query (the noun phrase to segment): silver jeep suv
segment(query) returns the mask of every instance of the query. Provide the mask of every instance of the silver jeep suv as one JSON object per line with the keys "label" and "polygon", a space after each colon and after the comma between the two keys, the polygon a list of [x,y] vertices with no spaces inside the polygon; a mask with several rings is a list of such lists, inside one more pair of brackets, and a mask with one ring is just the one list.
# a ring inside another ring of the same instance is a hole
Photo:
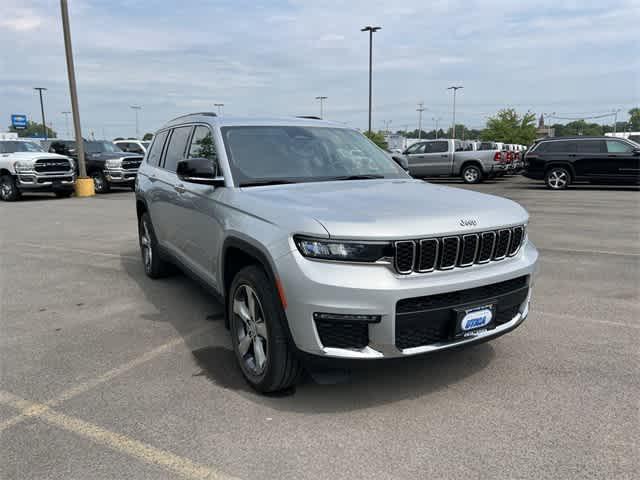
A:
{"label": "silver jeep suv", "polygon": [[224,303],[233,346],[244,376],[255,389],[265,392],[286,388],[296,382],[305,359],[370,360],[410,356],[478,342],[497,337],[517,327],[526,318],[538,253],[527,237],[528,214],[521,206],[503,198],[426,183],[412,178],[384,152],[357,131],[340,124],[306,118],[260,119],[218,117],[212,113],[196,113],[173,119],[157,132],[137,175],[136,196],[141,253],[147,275],[155,279],[168,273],[172,264],[205,283]]}

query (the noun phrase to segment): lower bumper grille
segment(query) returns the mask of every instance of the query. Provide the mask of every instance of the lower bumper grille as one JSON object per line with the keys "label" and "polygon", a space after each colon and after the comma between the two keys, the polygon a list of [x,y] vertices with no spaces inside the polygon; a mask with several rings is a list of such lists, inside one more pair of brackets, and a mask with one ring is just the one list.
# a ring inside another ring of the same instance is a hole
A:
{"label": "lower bumper grille", "polygon": [[324,347],[361,349],[365,347],[369,344],[369,327],[367,323],[361,322],[349,322],[322,320],[315,320],[316,326],[321,342]]}
{"label": "lower bumper grille", "polygon": [[516,315],[521,304],[526,300],[528,292],[528,276],[523,276],[514,279],[480,287],[441,294],[400,300],[396,306],[396,345],[400,350],[454,340],[456,324],[456,308],[478,306],[486,302],[494,304],[496,309],[495,324],[497,325],[508,322]]}

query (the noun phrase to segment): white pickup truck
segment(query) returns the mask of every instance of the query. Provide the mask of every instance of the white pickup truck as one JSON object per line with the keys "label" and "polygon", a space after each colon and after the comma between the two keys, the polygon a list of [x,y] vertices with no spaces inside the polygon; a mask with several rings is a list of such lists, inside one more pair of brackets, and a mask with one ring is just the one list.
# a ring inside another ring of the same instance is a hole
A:
{"label": "white pickup truck", "polygon": [[402,155],[408,164],[409,173],[414,177],[461,177],[465,183],[479,183],[484,179],[498,174],[505,171],[507,167],[504,161],[502,152],[498,150],[487,150],[465,151],[464,145],[460,140],[446,139],[432,140],[416,143],[407,148]]}
{"label": "white pickup truck", "polygon": [[58,154],[45,152],[38,143],[33,141],[15,140],[0,140],[0,199],[4,201],[13,201],[18,200],[23,192],[52,192],[59,197],[68,197],[72,194],[76,176],[74,163],[70,158]]}

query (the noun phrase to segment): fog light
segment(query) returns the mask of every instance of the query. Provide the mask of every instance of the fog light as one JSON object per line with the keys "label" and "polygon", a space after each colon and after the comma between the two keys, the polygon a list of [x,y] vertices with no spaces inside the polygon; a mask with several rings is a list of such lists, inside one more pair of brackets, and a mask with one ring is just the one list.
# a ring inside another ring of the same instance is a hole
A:
{"label": "fog light", "polygon": [[325,313],[321,312],[316,312],[313,314],[314,320],[338,321],[341,322],[351,322],[374,323],[379,323],[381,320],[381,315],[348,314]]}

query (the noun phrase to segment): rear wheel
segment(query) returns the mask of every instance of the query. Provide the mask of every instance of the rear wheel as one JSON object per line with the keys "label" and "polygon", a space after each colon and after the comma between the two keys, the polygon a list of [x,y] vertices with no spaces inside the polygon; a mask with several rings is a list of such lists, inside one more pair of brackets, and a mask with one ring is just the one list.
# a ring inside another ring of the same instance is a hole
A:
{"label": "rear wheel", "polygon": [[235,277],[229,290],[230,298],[228,310],[233,347],[244,377],[253,388],[264,393],[283,390],[294,385],[299,377],[301,370],[300,364],[294,353],[287,336],[284,322],[286,321],[275,286],[269,280],[263,269],[255,264],[242,269]]}
{"label": "rear wheel", "polygon": [[94,172],[91,176],[94,181],[95,193],[108,193],[110,190],[110,185],[106,178],[102,172]]}
{"label": "rear wheel", "polygon": [[3,175],[0,179],[0,198],[4,201],[14,201],[20,198],[21,194],[16,184],[15,179],[12,175]]}
{"label": "rear wheel", "polygon": [[545,174],[545,183],[548,188],[558,190],[565,189],[570,185],[571,181],[571,176],[569,172],[566,168],[562,167],[553,167]]}
{"label": "rear wheel", "polygon": [[482,180],[482,172],[478,166],[474,165],[468,165],[463,167],[462,173],[462,177],[464,182],[469,184],[473,184],[478,183]]}
{"label": "rear wheel", "polygon": [[152,278],[160,278],[171,274],[171,264],[162,258],[148,213],[146,212],[141,215],[139,222],[139,241],[142,259],[146,275]]}

